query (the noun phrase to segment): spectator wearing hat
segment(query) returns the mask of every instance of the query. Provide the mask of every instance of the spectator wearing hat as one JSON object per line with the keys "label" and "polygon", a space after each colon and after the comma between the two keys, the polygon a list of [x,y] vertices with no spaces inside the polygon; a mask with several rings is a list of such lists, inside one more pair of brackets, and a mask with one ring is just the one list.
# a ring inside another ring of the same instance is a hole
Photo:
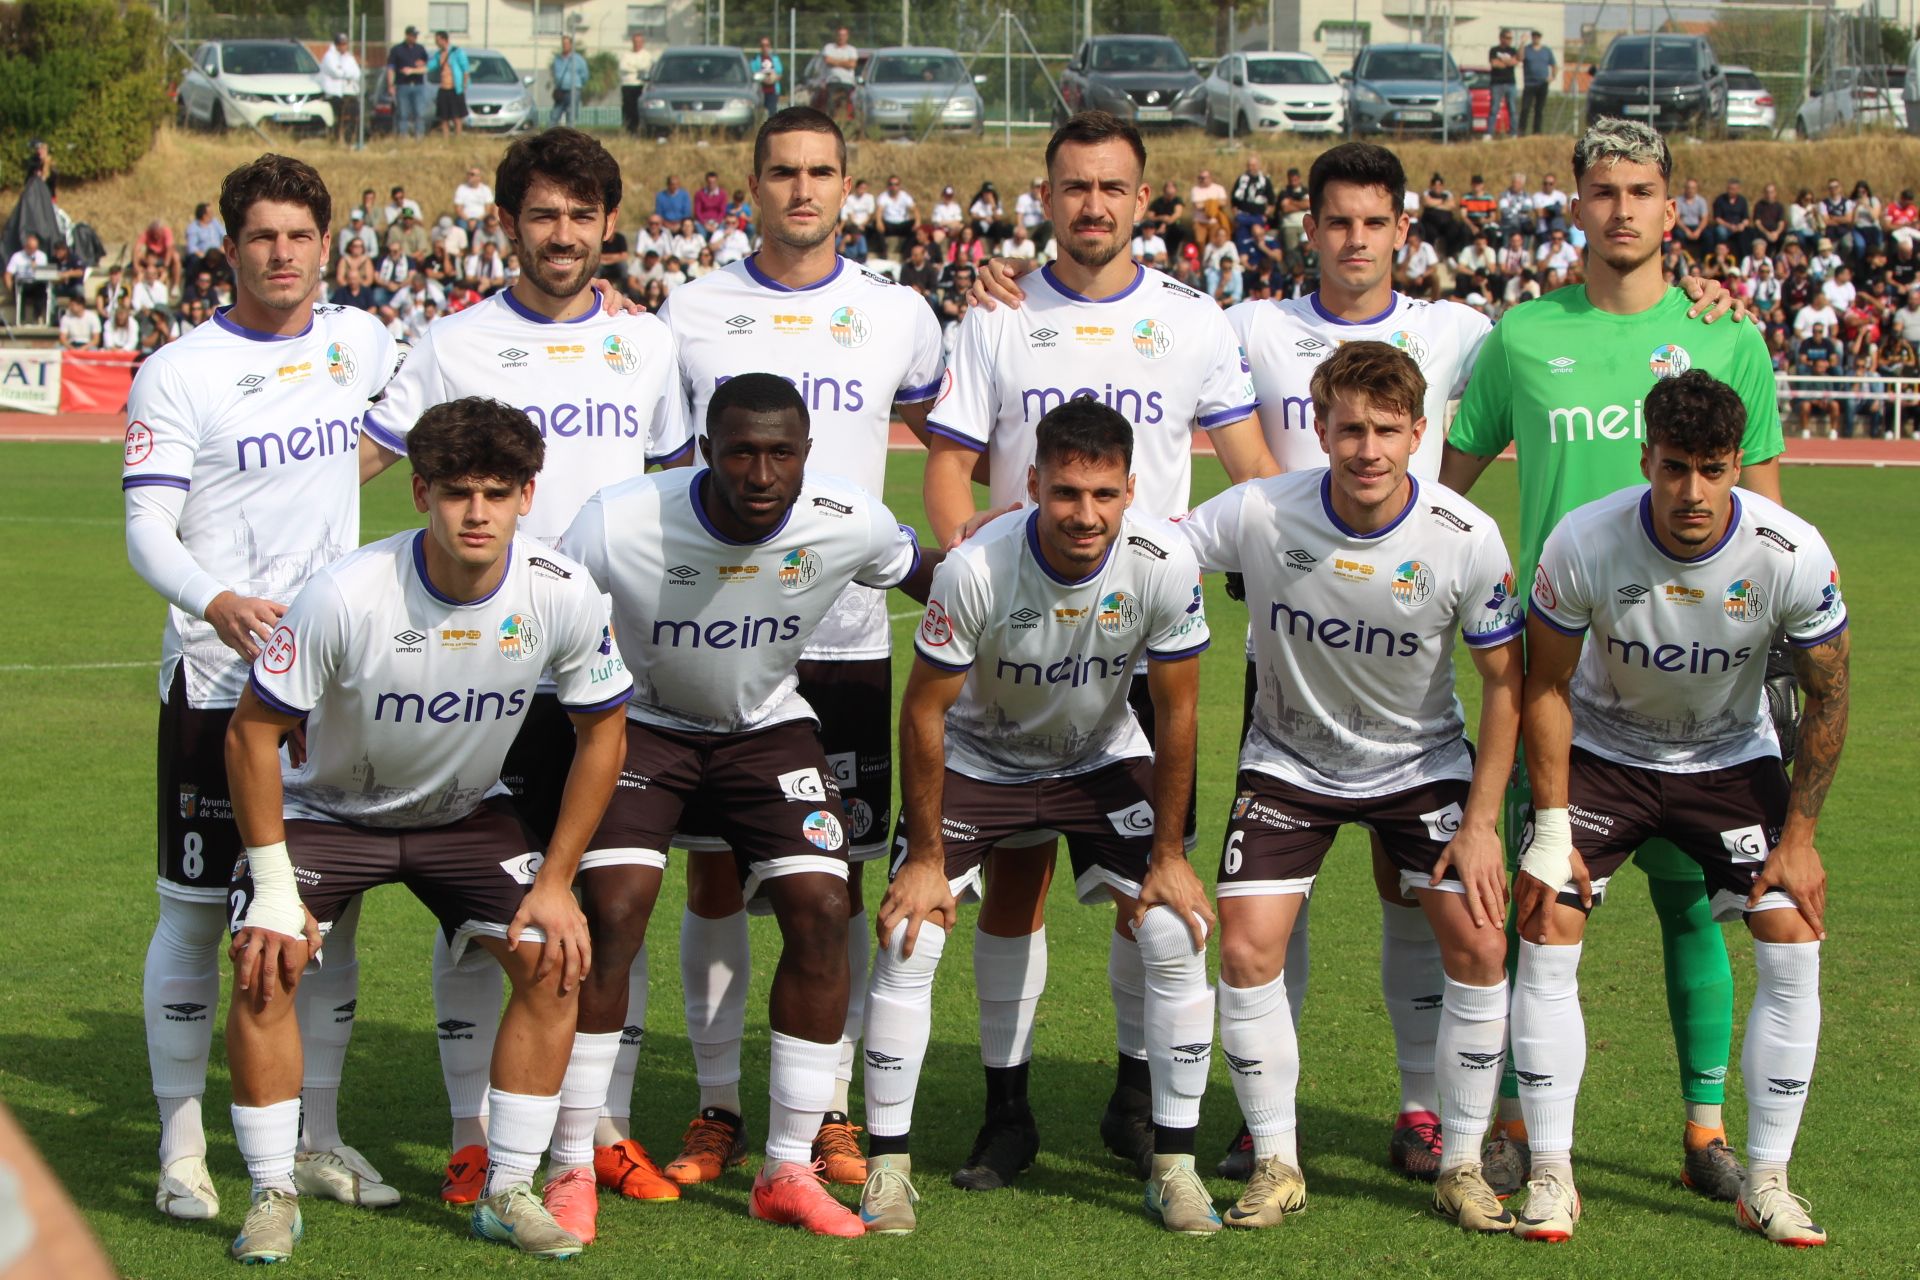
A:
{"label": "spectator wearing hat", "polygon": [[407,257],[415,262],[423,261],[432,252],[432,240],[429,232],[421,223],[416,209],[409,204],[401,209],[398,220],[388,231],[386,239],[389,249],[397,245]]}
{"label": "spectator wearing hat", "polygon": [[426,120],[432,93],[427,77],[429,59],[427,50],[419,41],[419,28],[410,24],[405,30],[405,39],[390,49],[386,65],[386,83],[393,105],[394,132],[397,137],[424,138],[426,130]]}
{"label": "spectator wearing hat", "polygon": [[347,254],[353,241],[361,241],[369,258],[377,258],[381,248],[381,242],[378,232],[370,224],[363,208],[355,207],[349,211],[347,225],[339,231],[335,257]]}
{"label": "spectator wearing hat", "polygon": [[966,214],[959,203],[954,186],[948,185],[943,188],[939,199],[933,207],[929,216],[929,221],[933,227],[946,233],[950,238],[958,235],[960,229],[967,221]]}
{"label": "spectator wearing hat", "polygon": [[1842,260],[1835,251],[1835,240],[1822,235],[1816,242],[1816,251],[1809,260],[1808,271],[1811,278],[1817,283],[1821,283],[1831,278],[1842,264]]}

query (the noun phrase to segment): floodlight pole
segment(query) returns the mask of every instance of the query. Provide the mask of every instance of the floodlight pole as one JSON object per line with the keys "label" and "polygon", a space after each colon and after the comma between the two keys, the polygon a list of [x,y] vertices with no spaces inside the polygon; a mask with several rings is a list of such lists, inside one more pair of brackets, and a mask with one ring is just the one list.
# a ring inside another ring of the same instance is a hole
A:
{"label": "floodlight pole", "polygon": [[1003,148],[1011,149],[1011,113],[1012,91],[1011,62],[1011,39],[1013,16],[1010,9],[1002,9],[1003,27]]}

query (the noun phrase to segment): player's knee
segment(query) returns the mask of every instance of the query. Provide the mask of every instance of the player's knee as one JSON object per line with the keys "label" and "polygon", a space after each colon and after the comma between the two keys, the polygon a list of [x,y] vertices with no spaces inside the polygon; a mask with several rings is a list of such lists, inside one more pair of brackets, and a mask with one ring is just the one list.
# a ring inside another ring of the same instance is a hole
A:
{"label": "player's knee", "polygon": [[787,953],[802,958],[831,955],[844,960],[846,953],[846,928],[848,896],[844,879],[816,874],[804,874],[780,878],[774,882],[778,917]]}
{"label": "player's knee", "polygon": [[625,971],[642,945],[651,914],[652,903],[637,894],[610,889],[589,891],[583,895],[581,905],[596,954],[596,969],[603,963]]}
{"label": "player's knee", "polygon": [[903,920],[896,924],[885,942],[876,952],[872,982],[876,990],[903,990],[930,987],[947,940],[947,930],[931,921],[922,921],[910,956],[902,954],[908,923]]}
{"label": "player's knee", "polygon": [[1445,967],[1454,980],[1470,986],[1493,986],[1505,978],[1506,937],[1504,929],[1497,923],[1469,930],[1456,946],[1450,948]]}
{"label": "player's knee", "polygon": [[1259,940],[1243,932],[1223,930],[1220,937],[1220,977],[1225,982],[1241,989],[1264,986],[1280,975],[1284,961],[1284,948],[1270,948],[1259,945]]}
{"label": "player's knee", "polygon": [[1158,972],[1172,974],[1197,969],[1204,975],[1204,952],[1195,950],[1193,936],[1187,925],[1172,908],[1154,905],[1133,928],[1143,964],[1149,973]]}

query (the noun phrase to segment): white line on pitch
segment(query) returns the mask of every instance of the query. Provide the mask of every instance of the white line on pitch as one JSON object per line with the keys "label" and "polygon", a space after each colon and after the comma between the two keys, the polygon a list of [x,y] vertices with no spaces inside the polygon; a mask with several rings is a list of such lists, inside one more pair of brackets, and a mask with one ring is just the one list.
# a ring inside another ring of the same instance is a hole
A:
{"label": "white line on pitch", "polygon": [[123,670],[156,667],[155,659],[135,661],[59,664],[10,664],[0,665],[0,673],[39,673],[102,670]]}

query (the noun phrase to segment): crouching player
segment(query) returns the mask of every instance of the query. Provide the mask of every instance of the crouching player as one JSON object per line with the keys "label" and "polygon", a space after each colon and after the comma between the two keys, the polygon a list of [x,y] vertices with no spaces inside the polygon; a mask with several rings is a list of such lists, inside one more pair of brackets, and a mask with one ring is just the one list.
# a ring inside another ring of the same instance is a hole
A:
{"label": "crouching player", "polygon": [[[1585,1063],[1585,1038],[1576,977],[1587,914],[1631,851],[1653,836],[1669,839],[1703,868],[1717,919],[1743,917],[1753,937],[1757,978],[1741,1063],[1749,1105],[1748,1166],[1735,1208],[1739,1225],[1791,1247],[1823,1245],[1827,1236],[1788,1188],[1787,1167],[1814,1066],[1821,1016],[1818,982],[1826,888],[1814,831],[1843,746],[1848,710],[1848,622],[1831,554],[1817,529],[1757,493],[1737,491],[1746,408],[1735,391],[1698,369],[1659,381],[1646,397],[1642,469],[1649,481],[1573,510],[1547,540],[1532,592],[1523,721],[1536,810],[1533,833],[1514,885],[1521,949],[1513,1009],[1513,1053],[1534,1159],[1516,1236],[1564,1242],[1581,1216],[1570,1160],[1575,1104]],[[1804,699],[1795,770],[1789,785],[1764,690],[1768,643],[1784,633]]]}
{"label": "crouching player", "polygon": [[[1244,574],[1259,681],[1217,883],[1221,929],[1220,1039],[1255,1147],[1254,1172],[1226,1224],[1266,1228],[1304,1207],[1306,1193],[1296,1148],[1295,1095],[1301,1062],[1281,971],[1294,921],[1341,826],[1370,826],[1399,870],[1401,890],[1418,898],[1440,944],[1445,981],[1435,1060],[1443,1139],[1433,1207],[1468,1230],[1509,1231],[1513,1221],[1482,1178],[1477,1148],[1492,1114],[1505,1041],[1508,988],[1504,976],[1506,876],[1496,822],[1518,732],[1521,614],[1500,534],[1490,518],[1449,490],[1408,475],[1408,462],[1424,432],[1425,379],[1407,354],[1383,342],[1349,342],[1316,368],[1310,384],[1318,434],[1331,466],[1242,484],[1203,504],[1180,523],[1203,568]],[[1456,630],[1468,646],[1483,686],[1478,757],[1470,748],[1454,686],[1453,639]]]}
{"label": "crouching player", "polygon": [[[1214,1000],[1205,975],[1205,942],[1213,921],[1204,888],[1184,855],[1183,829],[1194,765],[1198,656],[1209,643],[1194,559],[1169,525],[1129,518],[1133,432],[1125,417],[1091,400],[1071,400],[1040,420],[1027,485],[1032,507],[991,521],[946,560],[935,577],[901,714],[903,802],[891,885],[877,917],[880,944],[869,989],[865,1078],[870,1170],[860,1209],[870,1231],[899,1234],[916,1226],[908,1144],[913,1105],[930,1032],[932,981],[962,892],[976,892],[987,853],[1006,838],[1036,831],[1065,834],[1082,901],[1113,899],[1132,920],[1146,971],[1146,1016],[1155,1144],[1145,1202],[1171,1230],[1217,1232],[1222,1224],[1193,1166],[1194,1138],[1211,1049]],[[1030,1164],[1039,1142],[1021,1078],[1013,1099],[989,1099],[989,1128],[1024,1136],[1015,1168]],[[1128,703],[1130,673],[1144,654],[1156,722],[1157,758]]]}
{"label": "crouching player", "polygon": [[[230,1252],[243,1263],[285,1260],[302,1232],[292,1173],[299,1126],[301,1053],[292,997],[309,956],[352,897],[380,884],[403,883],[436,915],[455,955],[475,943],[498,958],[513,985],[491,1064],[488,1185],[472,1213],[472,1232],[550,1259],[576,1255],[582,1242],[556,1225],[529,1184],[553,1129],[575,1023],[578,988],[591,960],[585,920],[569,891],[576,865],[618,778],[631,682],[612,644],[605,607],[584,571],[514,532],[530,505],[545,449],[524,412],[476,397],[431,408],[408,436],[414,500],[429,526],[369,544],[320,571],[298,596],[260,654],[227,734],[227,763],[245,856],[233,874],[232,956],[237,984],[227,1027],[236,1141],[253,1181],[253,1204]],[[550,673],[577,732],[573,763],[552,840],[541,858],[507,798],[499,770],[542,675]],[[282,777],[278,746],[305,719],[306,762]]]}

